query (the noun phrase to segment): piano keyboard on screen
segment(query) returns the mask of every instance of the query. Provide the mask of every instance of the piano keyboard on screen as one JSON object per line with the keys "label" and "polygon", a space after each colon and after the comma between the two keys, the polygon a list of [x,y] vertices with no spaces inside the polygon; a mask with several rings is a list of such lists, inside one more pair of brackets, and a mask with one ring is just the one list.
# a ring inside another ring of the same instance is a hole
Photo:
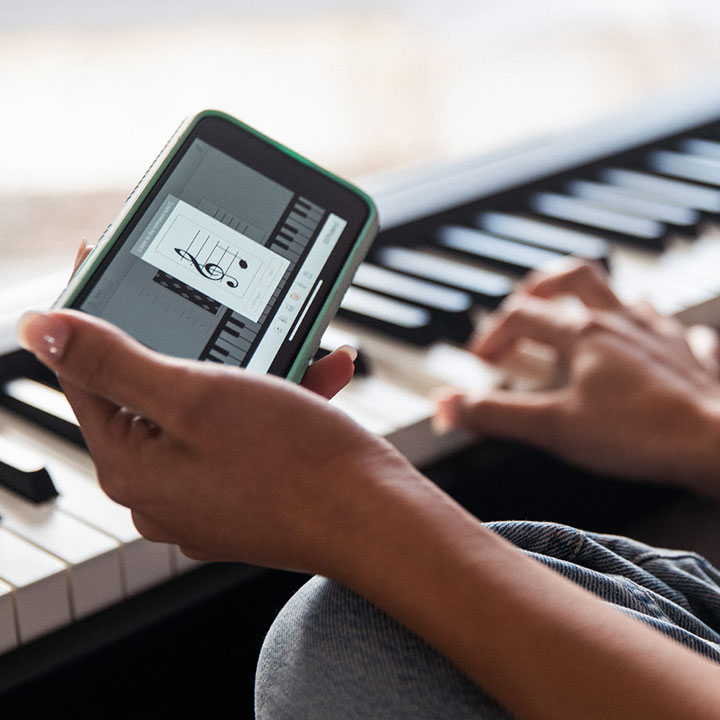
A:
{"label": "piano keyboard on screen", "polygon": [[[420,466],[468,442],[461,434],[432,435],[430,391],[448,383],[477,389],[498,383],[500,375],[463,351],[461,347],[480,317],[499,303],[525,273],[553,259],[573,254],[606,263],[618,294],[628,300],[646,297],[662,311],[688,320],[715,323],[720,316],[720,233],[714,224],[720,217],[720,104],[718,88],[705,84],[650,102],[623,115],[524,148],[440,169],[382,187],[379,182],[368,184],[379,205],[382,231],[360,270],[322,344],[328,348],[347,342],[358,344],[365,367],[334,402],[371,431],[385,436]],[[174,548],[148,543],[136,533],[127,511],[108,500],[98,488],[77,427],[52,377],[27,355],[13,346],[12,329],[21,308],[46,304],[58,293],[65,274],[0,298],[0,408],[0,654],[0,691],[10,685],[12,672],[25,667],[18,677],[30,677],[23,653],[52,642],[58,628],[81,626],[104,608],[116,607],[194,566]],[[300,222],[283,242],[292,243],[305,226]]]}

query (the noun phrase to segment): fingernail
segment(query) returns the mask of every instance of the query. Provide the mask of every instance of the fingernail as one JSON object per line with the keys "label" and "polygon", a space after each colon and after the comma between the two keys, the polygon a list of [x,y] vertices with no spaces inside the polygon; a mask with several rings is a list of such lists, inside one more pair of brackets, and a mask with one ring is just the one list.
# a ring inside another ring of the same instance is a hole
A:
{"label": "fingernail", "polygon": [[56,317],[38,312],[32,311],[26,313],[20,318],[17,328],[17,335],[18,341],[22,347],[33,353],[41,360],[47,364],[52,365],[62,358],[70,335],[70,330],[67,324]]}
{"label": "fingernail", "polygon": [[345,352],[351,356],[353,362],[356,360],[358,353],[356,349],[350,345],[341,345],[336,350]]}
{"label": "fingernail", "polygon": [[436,399],[436,412],[432,419],[432,429],[439,434],[444,434],[457,427],[460,407],[463,401],[463,396],[458,393],[452,393]]}

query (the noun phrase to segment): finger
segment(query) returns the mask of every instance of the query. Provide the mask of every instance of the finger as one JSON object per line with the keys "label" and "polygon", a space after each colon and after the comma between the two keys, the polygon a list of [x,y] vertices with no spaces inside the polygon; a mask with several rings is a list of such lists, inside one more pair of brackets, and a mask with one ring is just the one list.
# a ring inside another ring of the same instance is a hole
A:
{"label": "finger", "polygon": [[86,255],[89,244],[87,238],[83,238],[76,252],[74,263],[73,272],[74,272],[82,261],[81,258]]}
{"label": "finger", "polygon": [[685,341],[685,328],[679,321],[672,317],[664,315],[657,311],[653,305],[646,300],[641,300],[629,306],[628,310],[629,317],[635,322],[637,326],[645,330],[676,340]]}
{"label": "finger", "polygon": [[95,421],[108,421],[115,417],[112,407],[129,408],[141,415],[172,429],[174,418],[180,414],[180,398],[187,395],[168,390],[187,385],[187,373],[184,364],[149,350],[112,325],[83,313],[72,311],[54,311],[48,314],[28,313],[22,318],[18,327],[18,338],[22,346],[29,350],[65,380],[91,396],[102,399],[103,403],[85,402],[80,412],[93,412]]}
{"label": "finger", "polygon": [[302,386],[328,399],[332,397],[349,383],[353,376],[354,370],[354,361],[357,356],[357,350],[347,345],[338,348],[323,358],[311,364],[307,370],[301,382]]}
{"label": "finger", "polygon": [[[109,421],[120,409],[116,404],[86,392],[66,379],[59,376],[58,380],[78,421],[90,454],[93,458],[105,456],[103,441],[101,447],[97,447],[96,438],[101,441],[109,438],[106,432],[98,433],[91,432],[92,427],[105,427]],[[116,447],[116,442],[110,441],[110,447]],[[86,433],[86,428],[90,431]]]}
{"label": "finger", "polygon": [[482,335],[477,336],[472,339],[469,347],[470,351],[487,360],[497,361],[509,352],[519,340],[526,338],[552,346],[565,358],[569,356],[574,344],[590,321],[588,311],[582,306],[573,309],[556,307],[545,301],[530,297],[525,297],[514,302],[499,313],[494,324]]}
{"label": "finger", "polygon": [[71,275],[71,278],[90,253],[96,246],[89,243],[85,237],[77,250]]}
{"label": "finger", "polygon": [[438,398],[434,426],[441,430],[460,428],[480,434],[518,440],[549,449],[553,448],[561,434],[560,421],[562,417],[563,390],[540,392],[527,392],[503,390],[494,390],[478,398],[471,398],[461,393],[449,392],[446,396]]}
{"label": "finger", "polygon": [[720,339],[717,332],[713,329],[707,326],[701,325],[693,325],[687,329],[687,341],[692,353],[700,364],[710,373],[717,378],[720,374]]}
{"label": "finger", "polygon": [[145,538],[153,542],[161,542],[170,543],[177,539],[167,529],[160,525],[145,513],[136,509],[132,509],[131,514],[133,522],[137,531]]}
{"label": "finger", "polygon": [[609,310],[619,309],[624,306],[610,287],[608,275],[600,265],[586,261],[574,259],[568,259],[565,265],[560,271],[551,272],[540,271],[529,276],[522,288],[525,293],[539,297],[548,298],[569,295],[575,296],[590,308]]}

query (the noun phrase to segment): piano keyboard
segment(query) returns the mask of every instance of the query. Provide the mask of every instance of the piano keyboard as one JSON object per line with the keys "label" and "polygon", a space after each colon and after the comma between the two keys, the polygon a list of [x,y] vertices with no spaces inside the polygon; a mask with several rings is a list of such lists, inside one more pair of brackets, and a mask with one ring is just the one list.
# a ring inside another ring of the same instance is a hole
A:
{"label": "piano keyboard", "polygon": [[[652,101],[621,116],[520,149],[440,169],[382,187],[378,181],[368,187],[378,200],[382,230],[323,340],[326,350],[346,342],[359,346],[365,369],[332,401],[372,432],[385,436],[420,466],[469,442],[461,432],[437,437],[430,429],[433,389],[450,384],[475,389],[497,385],[501,375],[461,349],[474,325],[511,291],[523,274],[551,260],[572,254],[606,263],[617,293],[627,301],[645,297],[663,311],[689,322],[717,323],[720,313],[720,232],[714,224],[720,215],[720,97],[712,88],[703,87]],[[196,566],[171,547],[149,543],[137,534],[126,511],[101,494],[77,428],[49,374],[13,344],[13,328],[20,311],[31,305],[42,307],[55,297],[65,280],[64,274],[0,297],[0,395],[0,652],[9,658],[58,629],[115,606]],[[309,241],[314,209],[307,203],[288,214],[286,230],[275,240],[278,252],[293,253],[295,244]],[[243,320],[229,316],[217,340],[217,353],[243,351]]]}

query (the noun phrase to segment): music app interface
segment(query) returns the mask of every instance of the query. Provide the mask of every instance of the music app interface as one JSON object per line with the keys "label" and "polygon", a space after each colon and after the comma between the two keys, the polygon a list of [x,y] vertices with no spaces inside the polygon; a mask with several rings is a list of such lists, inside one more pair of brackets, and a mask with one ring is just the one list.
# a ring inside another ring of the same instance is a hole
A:
{"label": "music app interface", "polygon": [[348,222],[296,192],[281,185],[198,139],[195,140],[79,308],[120,326],[149,347],[176,356],[245,366],[263,373],[269,369],[285,342],[292,342],[322,284],[321,271]]}

